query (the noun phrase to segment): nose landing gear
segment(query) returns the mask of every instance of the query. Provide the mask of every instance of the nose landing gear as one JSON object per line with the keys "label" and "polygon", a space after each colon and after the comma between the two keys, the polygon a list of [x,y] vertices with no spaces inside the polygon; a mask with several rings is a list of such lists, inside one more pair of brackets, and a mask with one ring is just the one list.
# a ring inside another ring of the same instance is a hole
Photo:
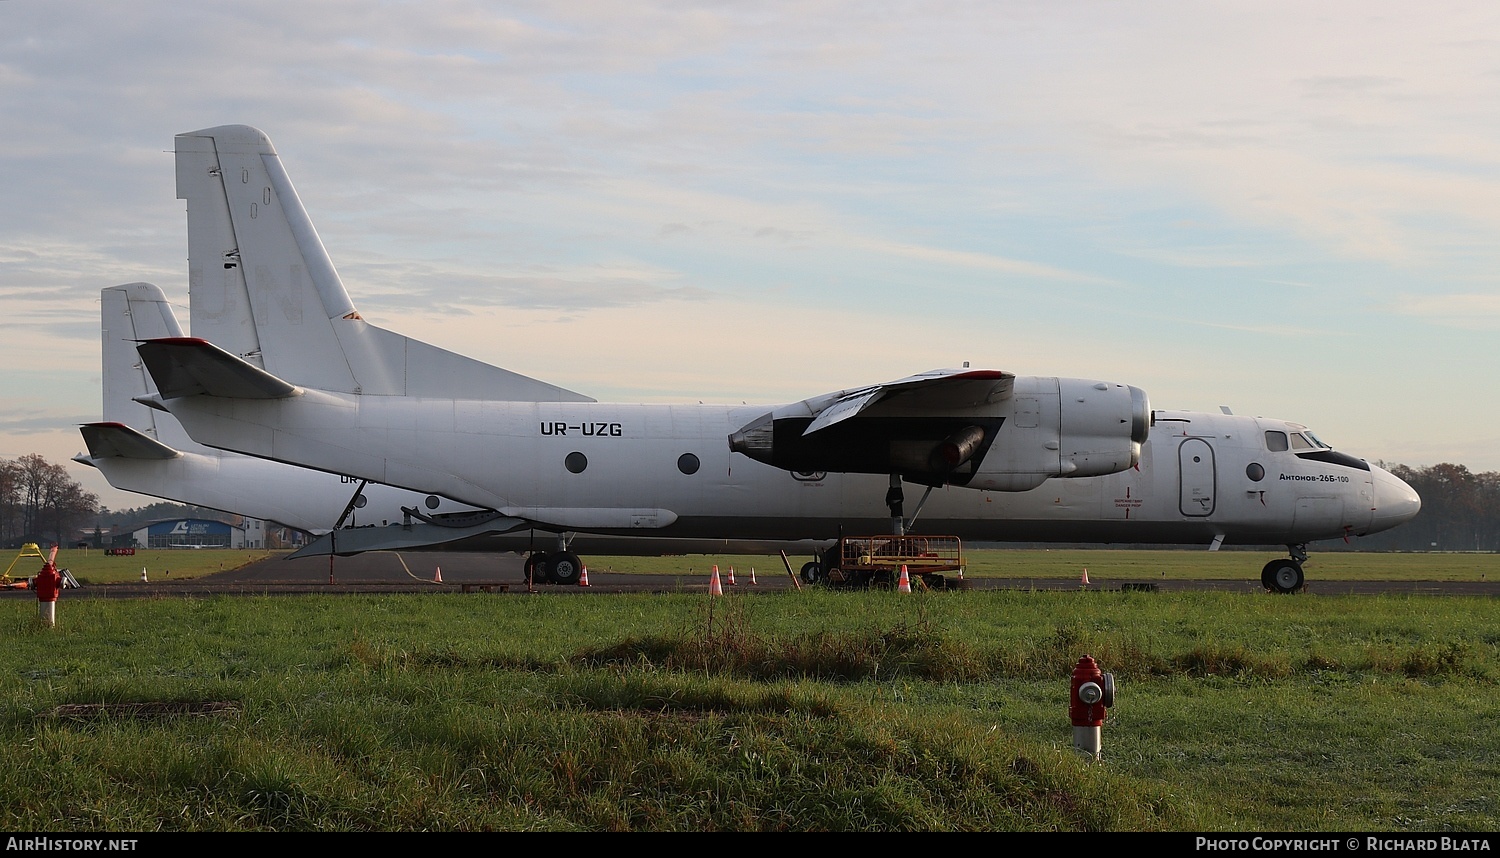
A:
{"label": "nose landing gear", "polygon": [[1288,545],[1291,555],[1290,559],[1276,559],[1266,564],[1262,571],[1261,581],[1267,591],[1279,594],[1289,594],[1299,592],[1305,589],[1305,578],[1302,567],[1307,558],[1305,545]]}

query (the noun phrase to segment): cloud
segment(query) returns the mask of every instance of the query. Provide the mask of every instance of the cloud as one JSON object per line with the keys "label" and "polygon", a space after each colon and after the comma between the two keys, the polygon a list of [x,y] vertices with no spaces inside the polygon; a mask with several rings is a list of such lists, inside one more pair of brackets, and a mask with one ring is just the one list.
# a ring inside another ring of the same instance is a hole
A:
{"label": "cloud", "polygon": [[454,271],[418,263],[364,264],[345,267],[352,280],[366,287],[365,298],[375,300],[384,311],[415,309],[468,313],[482,306],[574,311],[705,299],[710,291],[690,285],[667,285],[680,276],[672,273],[604,267],[593,270],[552,271],[542,270],[530,273],[487,275]]}
{"label": "cloud", "polygon": [[[97,289],[137,279],[159,283],[187,315],[185,212],[174,191],[173,134],[220,124],[251,123],[271,135],[357,306],[389,328],[534,366],[539,376],[594,394],[799,397],[969,359],[1024,371],[1156,381],[1179,403],[1264,396],[1296,406],[1328,399],[1323,381],[1283,367],[1359,367],[1352,334],[1379,341],[1391,362],[1431,381],[1433,402],[1461,401],[1469,392],[1432,365],[1459,329],[1494,330],[1493,273],[1500,265],[1500,117],[1486,107],[1500,100],[1500,6],[1457,2],[1431,7],[1336,0],[1313,14],[1297,4],[1035,3],[876,5],[829,1],[690,5],[642,1],[577,7],[544,2],[307,3],[273,0],[196,4],[5,2],[0,98],[8,138],[0,166],[0,295],[12,324],[0,352],[22,411],[66,421],[97,404]],[[1368,393],[1343,386],[1318,431],[1357,438],[1334,425]],[[1348,423],[1405,425],[1369,406]],[[1466,419],[1500,424],[1500,406],[1485,404]],[[1494,467],[1493,449],[1475,448],[1469,465]],[[1434,430],[1412,426],[1411,444]]]}
{"label": "cloud", "polygon": [[1414,295],[1403,296],[1392,304],[1392,311],[1402,315],[1425,319],[1439,325],[1465,329],[1482,330],[1500,329],[1500,294],[1471,294]]}

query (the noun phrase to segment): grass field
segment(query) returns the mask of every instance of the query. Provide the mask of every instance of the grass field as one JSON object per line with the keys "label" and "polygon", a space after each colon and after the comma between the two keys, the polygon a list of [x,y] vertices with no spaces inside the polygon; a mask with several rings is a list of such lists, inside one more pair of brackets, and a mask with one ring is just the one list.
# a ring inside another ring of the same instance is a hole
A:
{"label": "grass field", "polygon": [[[13,831],[415,831],[420,830],[859,831],[1496,832],[1500,817],[1500,601],[1490,597],[1368,596],[1273,598],[1225,593],[1001,590],[948,594],[792,591],[771,595],[458,596],[330,596],[64,600],[55,629],[41,626],[31,600],[0,601],[7,659],[0,681],[0,826]],[[1072,750],[1067,704],[1070,669],[1086,653],[1118,678],[1118,696],[1103,730],[1103,760],[1094,764]]]}
{"label": "grass field", "polygon": [[[143,568],[148,569],[149,575],[189,579],[237,568],[257,561],[287,553],[262,550],[177,549],[139,550],[135,555],[110,556],[97,549],[59,549],[56,559],[57,568],[66,568],[83,584],[115,583],[138,580]],[[1,555],[12,579],[30,577],[41,569],[42,561],[33,556],[22,556],[19,549]],[[50,553],[50,547],[41,553]]]}
{"label": "grass field", "polygon": [[[1275,551],[1241,551],[1102,549],[973,549],[965,551],[966,577],[1079,579],[1085,568],[1094,582],[1200,579],[1247,580],[1258,581],[1263,564],[1287,554]],[[1305,567],[1311,580],[1416,580],[1459,581],[1500,580],[1500,553],[1397,553],[1319,552],[1314,549]],[[773,574],[786,574],[780,556],[709,556],[650,558],[601,556],[588,558],[590,569],[626,572],[703,571],[711,564],[772,570]],[[810,558],[791,558],[794,570]]]}
{"label": "grass field", "polygon": [[[1078,579],[1086,568],[1091,581],[1106,587],[1111,582],[1186,579],[1258,580],[1261,567],[1269,560],[1286,555],[1273,551],[1243,551],[1096,549],[983,549],[966,551],[966,577]],[[1461,581],[1500,580],[1500,554],[1468,553],[1414,553],[1314,552],[1305,567],[1310,580],[1412,580]],[[282,552],[233,550],[143,550],[133,556],[111,557],[98,550],[66,549],[59,552],[58,566],[68,568],[81,583],[115,583],[138,580],[143,567],[154,580],[195,578],[276,556]],[[766,574],[786,574],[780,556],[720,555],[685,555],[660,557],[591,556],[586,559],[591,570],[630,573],[703,573],[713,564],[745,570],[754,567]],[[12,577],[30,577],[40,568],[40,561],[27,557],[14,564]],[[791,558],[794,570],[810,558]],[[15,554],[4,560],[9,565]]]}

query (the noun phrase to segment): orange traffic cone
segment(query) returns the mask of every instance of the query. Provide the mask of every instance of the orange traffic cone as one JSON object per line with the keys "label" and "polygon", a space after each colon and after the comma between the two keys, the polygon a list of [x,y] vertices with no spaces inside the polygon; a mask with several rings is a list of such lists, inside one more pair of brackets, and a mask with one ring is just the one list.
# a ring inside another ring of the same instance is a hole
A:
{"label": "orange traffic cone", "polygon": [[148,583],[147,571],[146,567],[142,567],[140,581],[143,583]]}
{"label": "orange traffic cone", "polygon": [[709,591],[710,595],[718,596],[723,594],[720,580],[719,571],[716,563],[712,568],[711,576],[709,586]]}
{"label": "orange traffic cone", "polygon": [[755,569],[756,568],[752,567],[750,573],[750,585],[757,585]]}
{"label": "orange traffic cone", "polygon": [[434,568],[435,570],[434,583],[442,583],[441,571],[440,566]]}
{"label": "orange traffic cone", "polygon": [[1086,566],[1083,570],[1081,578],[1081,586],[1088,586],[1090,583],[1088,576]]}
{"label": "orange traffic cone", "polygon": [[912,592],[908,573],[908,569],[906,565],[901,565],[898,587],[898,591],[904,593],[908,593]]}
{"label": "orange traffic cone", "polygon": [[590,586],[588,580],[586,564],[581,567],[581,571],[578,586],[582,587],[586,587]]}
{"label": "orange traffic cone", "polygon": [[733,566],[730,566],[728,571],[727,584],[730,586],[735,586],[736,584],[735,571]]}

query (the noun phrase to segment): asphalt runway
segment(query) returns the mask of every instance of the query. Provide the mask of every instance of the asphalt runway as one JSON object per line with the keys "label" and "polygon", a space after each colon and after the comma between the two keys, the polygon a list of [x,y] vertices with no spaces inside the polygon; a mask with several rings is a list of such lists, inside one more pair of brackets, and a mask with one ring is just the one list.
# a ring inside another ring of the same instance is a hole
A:
{"label": "asphalt runway", "polygon": [[[149,574],[148,581],[93,585],[63,591],[62,598],[152,598],[176,596],[381,593],[538,594],[677,593],[708,593],[712,557],[682,558],[683,573],[655,575],[588,570],[588,587],[526,582],[521,555],[510,553],[462,552],[373,552],[349,557],[264,560],[241,568],[190,580],[173,581],[169,573]],[[958,591],[979,589],[1096,591],[1223,591],[1265,595],[1258,579],[1247,576],[1246,580],[1119,580],[1096,576],[1085,587],[1080,580],[1049,578],[969,578],[952,588]],[[1304,595],[1409,594],[1500,597],[1500,582],[1372,581],[1321,581],[1310,571]],[[769,558],[775,565],[756,569],[753,583],[748,570],[736,570],[736,582],[729,585],[727,567],[720,566],[720,583],[725,593],[783,592],[797,588],[780,558]],[[0,598],[35,598],[31,592],[5,590]]]}

